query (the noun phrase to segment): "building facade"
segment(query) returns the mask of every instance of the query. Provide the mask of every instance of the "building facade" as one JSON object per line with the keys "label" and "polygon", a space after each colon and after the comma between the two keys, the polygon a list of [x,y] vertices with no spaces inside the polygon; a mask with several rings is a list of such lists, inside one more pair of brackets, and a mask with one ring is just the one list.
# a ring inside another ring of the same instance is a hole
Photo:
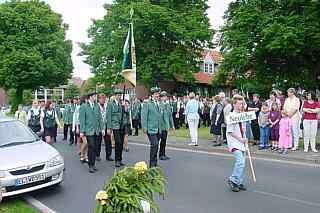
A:
{"label": "building facade", "polygon": [[[208,97],[213,95],[222,90],[222,88],[218,88],[212,85],[212,81],[215,74],[218,70],[222,59],[221,53],[219,51],[211,49],[206,49],[203,53],[201,57],[201,61],[199,65],[199,72],[193,73],[193,76],[195,81],[191,84],[185,81],[181,75],[175,75],[173,80],[158,81],[159,87],[163,90],[167,91],[169,94],[173,95],[182,96],[186,95],[190,92],[194,92],[199,95]],[[145,98],[149,95],[149,91],[142,85],[137,85],[137,97],[141,99]]]}

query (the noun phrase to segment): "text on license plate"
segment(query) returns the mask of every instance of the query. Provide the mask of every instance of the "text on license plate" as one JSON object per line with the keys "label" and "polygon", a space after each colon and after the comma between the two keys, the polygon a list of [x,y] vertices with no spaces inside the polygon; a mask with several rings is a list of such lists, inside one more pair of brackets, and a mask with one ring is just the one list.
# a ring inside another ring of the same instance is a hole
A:
{"label": "text on license plate", "polygon": [[18,186],[27,184],[40,181],[45,180],[45,174],[38,174],[40,175],[35,175],[22,178],[20,178],[16,180],[16,184],[14,185]]}

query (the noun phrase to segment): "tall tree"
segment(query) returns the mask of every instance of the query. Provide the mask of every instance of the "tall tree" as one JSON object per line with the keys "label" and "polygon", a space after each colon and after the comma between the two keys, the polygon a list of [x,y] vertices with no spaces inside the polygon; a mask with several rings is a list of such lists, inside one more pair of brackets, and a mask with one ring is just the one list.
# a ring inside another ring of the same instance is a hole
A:
{"label": "tall tree", "polygon": [[76,85],[72,84],[68,85],[68,86],[65,92],[65,98],[68,99],[72,99],[78,96],[80,96],[80,90]]}
{"label": "tall tree", "polygon": [[70,76],[73,68],[71,59],[72,43],[64,37],[67,27],[62,21],[61,15],[54,13],[46,3],[36,0],[21,1],[19,0],[13,0],[0,4],[0,86],[6,89],[15,88],[16,90],[15,98],[17,99],[16,104],[22,103],[23,91],[27,89],[35,89],[41,86],[52,87],[65,83]]}
{"label": "tall tree", "polygon": [[224,60],[221,67],[221,71],[216,78],[216,82],[222,82],[231,85],[244,85],[251,82],[258,81],[260,85],[272,87],[275,82],[279,86],[301,86],[307,88],[313,88],[319,85],[320,75],[320,1],[308,0],[237,0],[230,4],[225,16],[226,24],[223,29],[224,35],[222,51],[223,51]]}
{"label": "tall tree", "polygon": [[93,41],[89,44],[82,44],[82,54],[86,56],[86,62],[93,67],[93,71],[97,76],[101,83],[110,86],[123,80],[119,75],[123,58],[122,51],[128,28],[129,16],[130,9],[134,8],[133,23],[137,60],[137,76],[138,82],[147,85],[153,85],[157,80],[164,79],[172,79],[176,73],[182,75],[187,79],[192,80],[192,72],[198,71],[198,66],[200,55],[204,47],[211,47],[211,40],[214,32],[209,27],[209,20],[206,13],[208,7],[207,0],[163,0],[159,1],[143,0],[115,0],[111,5],[104,5],[107,13],[102,20],[95,20],[89,31],[89,36]]}

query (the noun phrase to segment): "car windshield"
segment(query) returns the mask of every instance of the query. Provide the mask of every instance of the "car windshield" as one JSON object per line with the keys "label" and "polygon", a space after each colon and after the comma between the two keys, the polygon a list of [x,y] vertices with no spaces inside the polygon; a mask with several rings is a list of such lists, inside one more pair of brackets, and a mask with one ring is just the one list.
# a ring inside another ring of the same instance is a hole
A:
{"label": "car windshield", "polygon": [[17,121],[6,121],[4,122],[0,122],[0,146],[17,145],[21,144],[34,142],[37,141],[37,137],[24,125],[21,122]]}

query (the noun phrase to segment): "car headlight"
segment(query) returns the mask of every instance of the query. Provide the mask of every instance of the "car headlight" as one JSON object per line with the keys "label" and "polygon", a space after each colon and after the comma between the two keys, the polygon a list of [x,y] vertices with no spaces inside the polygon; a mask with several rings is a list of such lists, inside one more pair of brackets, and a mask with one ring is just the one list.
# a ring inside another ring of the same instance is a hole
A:
{"label": "car headlight", "polygon": [[64,161],[61,155],[57,155],[48,162],[48,167],[53,167],[64,163]]}
{"label": "car headlight", "polygon": [[6,176],[4,171],[1,171],[0,169],[0,178],[4,178]]}

